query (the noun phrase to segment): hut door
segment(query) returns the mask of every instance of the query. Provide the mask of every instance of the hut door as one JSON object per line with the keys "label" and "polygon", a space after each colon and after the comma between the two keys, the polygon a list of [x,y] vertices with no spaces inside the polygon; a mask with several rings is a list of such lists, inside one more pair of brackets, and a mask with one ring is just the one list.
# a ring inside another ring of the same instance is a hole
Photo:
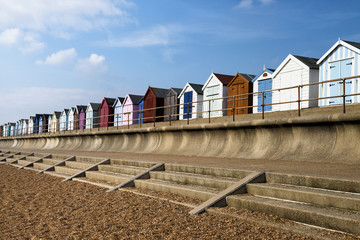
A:
{"label": "hut door", "polygon": [[[330,78],[330,80],[337,79],[341,78],[340,77],[340,62],[334,62],[329,64]],[[343,85],[338,83],[340,82],[331,82],[327,84],[329,84],[330,96],[338,96],[339,94],[340,86],[342,86]],[[337,98],[331,98],[327,100],[329,101],[329,105],[339,104],[339,99]]]}
{"label": "hut door", "polygon": [[192,91],[190,92],[185,92],[184,95],[184,114],[183,118],[186,119],[187,119],[189,115],[189,118],[192,118],[192,105],[193,93]]}
{"label": "hut door", "polygon": [[[351,77],[352,67],[352,59],[348,59],[340,62],[340,74],[341,78]],[[348,79],[350,80],[345,80],[345,94],[348,95],[352,93],[352,79]],[[352,97],[346,97],[345,99],[345,103],[352,103]],[[339,85],[341,86],[340,93],[343,94],[343,92],[342,83]],[[341,104],[342,102],[342,98],[340,102]]]}
{"label": "hut door", "polygon": [[[272,79],[267,79],[263,80],[259,80],[258,83],[258,90],[259,92],[270,90],[272,89]],[[271,104],[272,102],[272,92],[268,92],[264,93],[264,104]],[[262,104],[262,94],[260,93],[258,95],[258,105],[260,105]],[[272,106],[270,105],[264,107],[264,111],[270,111],[272,110]],[[258,112],[262,112],[262,107],[260,106],[258,108]]]}

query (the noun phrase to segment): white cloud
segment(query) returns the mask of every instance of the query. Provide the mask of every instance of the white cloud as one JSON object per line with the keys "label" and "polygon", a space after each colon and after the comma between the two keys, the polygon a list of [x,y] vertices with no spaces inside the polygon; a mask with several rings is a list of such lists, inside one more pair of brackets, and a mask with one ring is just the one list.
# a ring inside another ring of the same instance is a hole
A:
{"label": "white cloud", "polygon": [[94,53],[90,55],[90,57],[83,59],[79,59],[78,63],[75,68],[76,70],[82,74],[89,76],[97,75],[105,73],[108,69],[107,65],[103,62],[105,62],[105,57]]}
{"label": "white cloud", "polygon": [[77,54],[75,49],[73,48],[70,49],[62,50],[52,54],[49,56],[43,61],[40,60],[36,61],[36,64],[43,65],[60,65],[68,63],[73,61],[75,58]]}
{"label": "white cloud", "polygon": [[126,12],[122,10],[122,7],[128,7],[132,5],[131,0],[58,0],[54,1],[44,0],[33,0],[30,2],[26,0],[8,1],[10,0],[0,0],[0,29],[5,29],[11,26],[24,30],[31,31],[49,32],[55,35],[58,33],[63,34],[71,30],[80,31],[88,31],[93,29],[105,27],[112,23],[121,24],[132,21]]}
{"label": "white cloud", "polygon": [[77,104],[86,104],[91,101],[101,101],[102,97],[107,95],[101,91],[97,91],[73,88],[68,89],[60,88],[36,87],[30,87],[28,88],[17,88],[11,89],[0,94],[0,102],[5,102],[8,104],[0,104],[0,112],[6,112],[6,114],[0,114],[0,124],[7,122],[15,122],[20,119],[27,118],[37,113],[52,113]]}
{"label": "white cloud", "polygon": [[22,36],[22,32],[17,28],[10,28],[12,29],[7,29],[0,33],[0,44],[3,45],[12,45],[17,43]]}
{"label": "white cloud", "polygon": [[107,44],[113,47],[141,47],[159,45],[166,45],[169,43],[170,37],[174,32],[172,29],[171,31],[169,27],[161,26],[159,26],[149,30],[135,32],[123,38],[115,40],[116,39],[110,39]]}
{"label": "white cloud", "polygon": [[235,8],[244,9],[249,9],[253,7],[259,3],[261,5],[268,5],[274,2],[276,0],[241,0],[239,4],[235,6]]}
{"label": "white cloud", "polygon": [[253,0],[243,0],[234,8],[248,8],[252,7],[253,3]]}

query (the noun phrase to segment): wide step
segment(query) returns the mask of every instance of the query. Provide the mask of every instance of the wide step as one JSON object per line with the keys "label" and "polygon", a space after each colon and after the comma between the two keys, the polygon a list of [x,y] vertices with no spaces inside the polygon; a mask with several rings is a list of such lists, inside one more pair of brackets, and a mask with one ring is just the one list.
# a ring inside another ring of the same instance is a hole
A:
{"label": "wide step", "polygon": [[117,185],[127,180],[132,177],[131,175],[117,174],[104,172],[92,171],[87,171],[85,174],[86,178],[97,181],[105,182],[110,183],[114,185]]}
{"label": "wide step", "polygon": [[135,180],[135,187],[145,189],[163,192],[166,192],[175,194],[200,200],[205,201],[214,196],[219,192],[215,189],[207,188],[203,187],[186,185],[181,185],[158,180],[149,179],[147,180]]}
{"label": "wide step", "polygon": [[69,168],[70,167],[59,166],[55,166],[55,172],[68,175],[71,176],[77,174],[81,171],[82,171],[81,169]]}
{"label": "wide step", "polygon": [[303,203],[285,201],[278,199],[274,199],[244,194],[242,195],[227,196],[227,204],[231,207],[248,209],[254,211],[262,212],[275,215],[292,220],[309,224],[320,226],[326,228],[338,230],[356,234],[360,234],[360,217],[359,212],[345,211],[333,208],[325,208]]}
{"label": "wide step", "polygon": [[156,179],[166,181],[172,182],[184,185],[194,185],[212,188],[215,188],[221,190],[225,189],[232,185],[238,181],[238,179],[228,179],[216,177],[208,175],[204,175],[181,172],[181,173],[176,172],[158,171],[149,172],[152,179]]}
{"label": "wide step", "polygon": [[147,169],[146,168],[138,167],[123,165],[115,165],[112,164],[108,165],[99,165],[98,167],[99,171],[107,172],[112,173],[116,173],[128,175],[134,175],[134,176],[143,172]]}
{"label": "wide step", "polygon": [[360,211],[360,194],[327,190],[323,189],[305,187],[301,186],[288,185],[282,184],[256,183],[258,184],[247,184],[247,192],[253,195],[265,196],[275,198],[290,200],[314,204],[323,206],[332,207],[357,211]]}
{"label": "wide step", "polygon": [[53,165],[51,165],[44,163],[34,163],[33,169],[34,167],[34,169],[43,170],[47,169],[52,166]]}

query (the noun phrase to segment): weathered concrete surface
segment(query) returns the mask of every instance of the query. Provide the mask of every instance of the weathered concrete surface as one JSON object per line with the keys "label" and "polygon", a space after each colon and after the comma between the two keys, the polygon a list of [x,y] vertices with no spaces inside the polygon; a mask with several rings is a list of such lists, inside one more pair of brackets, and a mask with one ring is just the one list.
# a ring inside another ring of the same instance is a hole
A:
{"label": "weathered concrete surface", "polygon": [[122,129],[111,128],[107,130],[98,130],[56,134],[52,135],[47,134],[23,137],[4,138],[0,139],[0,147],[5,149],[14,148],[25,149],[89,151],[147,153],[158,154],[167,154],[183,156],[198,156],[221,157],[248,159],[259,159],[337,163],[360,164],[360,150],[359,146],[360,138],[360,113],[354,113],[342,114],[313,115],[301,117],[290,117],[278,119],[252,120],[245,120],[233,122],[217,122],[210,124],[197,124],[153,127]]}

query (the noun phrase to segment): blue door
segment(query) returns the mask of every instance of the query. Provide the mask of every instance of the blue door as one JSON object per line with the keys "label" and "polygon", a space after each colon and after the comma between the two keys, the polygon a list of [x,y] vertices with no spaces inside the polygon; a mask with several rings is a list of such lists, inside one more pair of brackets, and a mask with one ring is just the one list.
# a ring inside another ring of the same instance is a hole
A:
{"label": "blue door", "polygon": [[[351,77],[352,64],[352,60],[350,58],[349,60],[341,61],[341,65],[340,63],[341,69],[341,73],[340,71],[341,78]],[[348,95],[352,93],[352,79],[347,79],[349,80],[345,80],[345,94]],[[352,101],[351,97],[346,97],[345,99],[345,103],[352,103]],[[343,89],[341,89],[341,93],[343,93]],[[342,104],[342,100],[341,98],[341,102]],[[342,84],[341,85],[342,87]]]}
{"label": "blue door", "polygon": [[[340,62],[334,62],[330,64],[330,78],[331,80],[340,78]],[[342,85],[338,82],[331,82],[327,84],[329,84],[330,92],[330,96],[337,96],[341,94],[339,94],[339,90]],[[329,105],[339,104],[339,98],[331,98],[327,101],[329,101]]]}
{"label": "blue door", "polygon": [[183,118],[186,119],[189,117],[190,118],[192,118],[192,105],[193,93],[192,91],[190,92],[185,92],[184,95],[184,114]]}
{"label": "blue door", "polygon": [[139,120],[141,124],[143,124],[143,120],[144,114],[143,109],[144,111],[144,103],[143,98],[139,103],[139,116],[140,120]]}
{"label": "blue door", "polygon": [[36,117],[35,116],[34,123],[34,129],[33,133],[39,133],[39,119]]}
{"label": "blue door", "polygon": [[[272,90],[272,79],[267,79],[263,80],[259,80],[258,83],[258,92],[266,91],[268,90]],[[268,92],[264,93],[264,104],[271,104],[272,102],[272,92]],[[258,95],[258,105],[261,105],[262,103],[262,95],[260,92]],[[272,105],[269,105],[264,107],[264,111],[271,111],[272,109]],[[262,112],[262,106],[258,106],[258,112]]]}

